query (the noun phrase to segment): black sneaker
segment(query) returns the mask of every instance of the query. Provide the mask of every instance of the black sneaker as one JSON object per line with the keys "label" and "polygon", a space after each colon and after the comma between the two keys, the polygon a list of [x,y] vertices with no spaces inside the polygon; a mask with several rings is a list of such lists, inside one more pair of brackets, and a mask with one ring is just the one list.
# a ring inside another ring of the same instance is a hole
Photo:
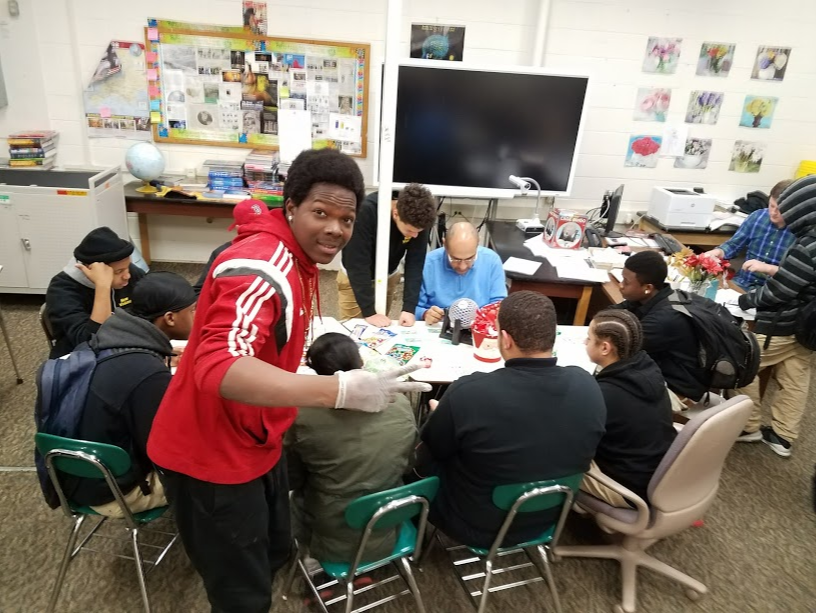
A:
{"label": "black sneaker", "polygon": [[767,445],[778,455],[786,458],[791,456],[791,443],[777,434],[772,427],[762,427],[762,441]]}

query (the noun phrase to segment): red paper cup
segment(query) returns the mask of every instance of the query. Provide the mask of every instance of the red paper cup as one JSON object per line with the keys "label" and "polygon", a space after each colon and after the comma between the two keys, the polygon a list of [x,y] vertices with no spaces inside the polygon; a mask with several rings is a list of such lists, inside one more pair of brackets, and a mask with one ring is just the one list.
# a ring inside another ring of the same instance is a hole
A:
{"label": "red paper cup", "polygon": [[474,350],[474,357],[478,360],[485,362],[500,362],[501,356],[498,345],[498,337],[495,335],[488,335],[472,330],[472,335]]}

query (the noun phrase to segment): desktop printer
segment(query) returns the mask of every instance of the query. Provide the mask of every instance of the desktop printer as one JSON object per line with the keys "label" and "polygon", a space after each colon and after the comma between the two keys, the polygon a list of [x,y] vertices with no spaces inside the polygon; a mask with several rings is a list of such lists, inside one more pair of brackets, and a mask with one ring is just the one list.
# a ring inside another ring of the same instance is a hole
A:
{"label": "desktop printer", "polygon": [[648,215],[667,228],[684,228],[705,230],[709,226],[717,199],[713,195],[702,194],[686,188],[662,187],[654,187],[652,193],[648,209]]}

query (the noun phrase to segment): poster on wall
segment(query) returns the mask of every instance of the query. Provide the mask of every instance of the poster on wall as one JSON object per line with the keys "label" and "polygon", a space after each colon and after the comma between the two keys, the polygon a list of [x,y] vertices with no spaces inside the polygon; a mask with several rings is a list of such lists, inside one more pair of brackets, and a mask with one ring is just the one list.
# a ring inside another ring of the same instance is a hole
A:
{"label": "poster on wall", "polygon": [[686,123],[715,125],[717,123],[724,96],[723,92],[699,91],[691,91],[685,119]]}
{"label": "poster on wall", "polygon": [[731,69],[734,60],[735,44],[714,43],[706,42],[702,44],[697,65],[696,74],[698,76],[727,77]]}
{"label": "poster on wall", "polygon": [[777,47],[759,46],[751,75],[751,79],[782,81],[785,75],[786,68],[791,54],[791,48],[785,47]]}
{"label": "poster on wall", "polygon": [[743,109],[740,121],[740,126],[752,128],[770,128],[771,123],[778,100],[776,97],[767,97],[747,95],[744,102]]}
{"label": "poster on wall", "polygon": [[683,155],[675,159],[674,168],[693,169],[706,169],[712,145],[712,139],[688,138],[685,143]]}
{"label": "poster on wall", "polygon": [[410,57],[414,58],[455,61],[463,61],[465,26],[457,26],[433,24],[415,24],[411,27],[411,40]]}
{"label": "poster on wall", "polygon": [[644,121],[665,122],[671,99],[671,90],[660,88],[639,88],[637,94],[636,102],[635,106],[634,119],[638,121]]}
{"label": "poster on wall", "polygon": [[143,140],[151,140],[149,116],[148,85],[146,77],[144,45],[135,42],[123,41],[111,41],[103,53],[83,94],[83,102],[89,137],[99,138],[125,138]]}
{"label": "poster on wall", "polygon": [[155,141],[278,148],[283,129],[288,135],[286,123],[297,112],[307,114],[314,148],[333,147],[358,155],[365,155],[366,131],[366,81],[369,49],[367,45],[247,36],[241,27],[238,32],[205,32],[179,24],[150,19],[147,26],[149,100],[151,115],[155,115]]}
{"label": "poster on wall", "polygon": [[630,138],[624,166],[629,167],[656,168],[658,161],[658,152],[660,151],[662,139],[660,136],[642,135],[637,135]]}
{"label": "poster on wall", "polygon": [[766,145],[764,143],[739,140],[734,143],[730,164],[728,170],[743,173],[758,173],[762,163]]}
{"label": "poster on wall", "polygon": [[254,34],[258,34],[266,36],[267,32],[267,7],[265,2],[261,2],[245,0],[242,3],[242,16],[244,28]]}
{"label": "poster on wall", "polygon": [[680,56],[682,38],[672,38],[650,37],[648,40],[642,67],[643,72],[662,74],[675,74]]}

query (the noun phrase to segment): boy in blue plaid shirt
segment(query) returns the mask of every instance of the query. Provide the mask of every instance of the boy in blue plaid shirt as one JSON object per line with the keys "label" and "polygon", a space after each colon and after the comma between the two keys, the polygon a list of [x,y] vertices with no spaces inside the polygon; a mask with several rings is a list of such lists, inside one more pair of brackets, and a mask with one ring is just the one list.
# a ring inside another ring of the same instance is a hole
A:
{"label": "boy in blue plaid shirt", "polygon": [[778,209],[778,199],[782,193],[793,181],[784,180],[777,183],[771,190],[768,209],[761,209],[751,213],[730,239],[718,247],[706,253],[721,258],[731,259],[746,249],[746,259],[741,270],[732,281],[746,291],[764,285],[767,279],[776,273],[780,261],[795,239],[794,235],[787,229]]}

